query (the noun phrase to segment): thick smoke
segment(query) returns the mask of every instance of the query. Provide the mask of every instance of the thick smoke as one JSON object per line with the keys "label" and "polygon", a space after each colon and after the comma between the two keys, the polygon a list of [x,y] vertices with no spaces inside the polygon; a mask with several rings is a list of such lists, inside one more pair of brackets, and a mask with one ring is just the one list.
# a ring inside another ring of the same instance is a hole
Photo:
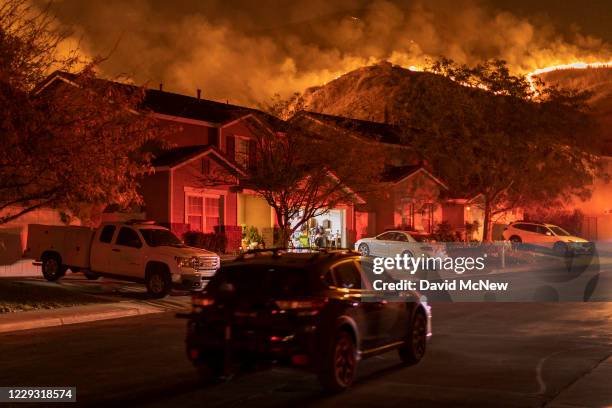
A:
{"label": "thick smoke", "polygon": [[610,56],[610,46],[599,39],[563,29],[470,1],[403,2],[348,0],[331,3],[323,0],[269,1],[210,1],[114,0],[94,1],[64,0],[55,4],[56,14],[62,23],[72,27],[84,51],[91,55],[111,55],[101,68],[106,75],[129,74],[138,83],[148,82],[151,87],[163,81],[165,89],[190,94],[200,87],[207,98],[252,105],[267,100],[276,92],[284,96],[331,80],[345,72],[383,59],[405,66],[422,66],[429,57],[446,56],[459,62],[472,63],[485,58],[501,58],[507,60],[515,72],[525,72],[545,66],[582,60],[589,61]]}

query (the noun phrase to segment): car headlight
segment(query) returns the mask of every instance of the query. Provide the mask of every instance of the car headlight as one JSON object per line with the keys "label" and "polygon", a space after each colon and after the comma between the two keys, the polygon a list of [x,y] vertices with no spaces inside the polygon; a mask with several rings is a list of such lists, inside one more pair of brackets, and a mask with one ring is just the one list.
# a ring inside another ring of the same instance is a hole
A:
{"label": "car headlight", "polygon": [[184,268],[182,267],[189,268],[193,268],[194,266],[194,262],[196,258],[192,257],[179,257],[178,255],[175,259],[179,268]]}

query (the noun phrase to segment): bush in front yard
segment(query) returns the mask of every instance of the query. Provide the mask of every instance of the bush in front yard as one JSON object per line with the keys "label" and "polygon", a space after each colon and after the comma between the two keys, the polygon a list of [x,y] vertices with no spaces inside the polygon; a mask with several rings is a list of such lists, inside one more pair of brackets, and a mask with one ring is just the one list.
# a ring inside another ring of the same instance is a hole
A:
{"label": "bush in front yard", "polygon": [[218,253],[224,253],[227,246],[227,239],[224,233],[205,233],[197,231],[189,231],[183,234],[183,239],[186,245],[204,249]]}

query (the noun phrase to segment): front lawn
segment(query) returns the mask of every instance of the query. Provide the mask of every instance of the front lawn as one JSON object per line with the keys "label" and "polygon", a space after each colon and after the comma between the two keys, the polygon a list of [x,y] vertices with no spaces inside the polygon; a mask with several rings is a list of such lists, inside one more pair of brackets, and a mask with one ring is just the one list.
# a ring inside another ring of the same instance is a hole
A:
{"label": "front lawn", "polygon": [[63,288],[60,286],[38,281],[29,281],[24,279],[4,278],[0,280],[0,313],[6,313],[35,310],[50,309],[95,303],[108,303],[108,300],[85,294],[80,293]]}

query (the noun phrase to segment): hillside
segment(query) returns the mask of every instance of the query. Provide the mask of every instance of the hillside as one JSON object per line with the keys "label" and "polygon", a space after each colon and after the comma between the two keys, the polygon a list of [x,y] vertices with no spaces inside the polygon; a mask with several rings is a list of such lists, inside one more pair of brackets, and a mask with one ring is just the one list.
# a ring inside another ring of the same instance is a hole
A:
{"label": "hillside", "polygon": [[[460,92],[463,87],[441,76],[423,72],[416,72],[393,65],[386,61],[372,66],[363,67],[347,73],[324,85],[307,89],[303,95],[304,109],[315,112],[377,122],[397,123],[397,119],[405,116],[415,98],[442,99],[455,92]],[[545,83],[562,87],[588,90],[593,93],[590,103],[594,114],[601,126],[604,139],[609,140],[610,150],[612,154],[612,68],[599,68],[595,69],[574,69],[554,71],[540,75]]]}
{"label": "hillside", "polygon": [[612,154],[612,68],[591,68],[587,69],[571,69],[552,71],[541,75],[540,78],[548,85],[556,85],[565,88],[584,90],[590,91],[592,96],[589,102],[596,118],[601,127],[602,136],[607,142],[608,147],[607,151]]}
{"label": "hillside", "polygon": [[303,95],[305,109],[315,112],[377,122],[393,123],[410,108],[410,101],[419,97],[430,97],[433,92],[442,91],[448,92],[461,86],[443,77],[429,73],[411,71],[391,64],[386,61],[372,66],[363,67],[347,73],[322,86],[307,89]]}

